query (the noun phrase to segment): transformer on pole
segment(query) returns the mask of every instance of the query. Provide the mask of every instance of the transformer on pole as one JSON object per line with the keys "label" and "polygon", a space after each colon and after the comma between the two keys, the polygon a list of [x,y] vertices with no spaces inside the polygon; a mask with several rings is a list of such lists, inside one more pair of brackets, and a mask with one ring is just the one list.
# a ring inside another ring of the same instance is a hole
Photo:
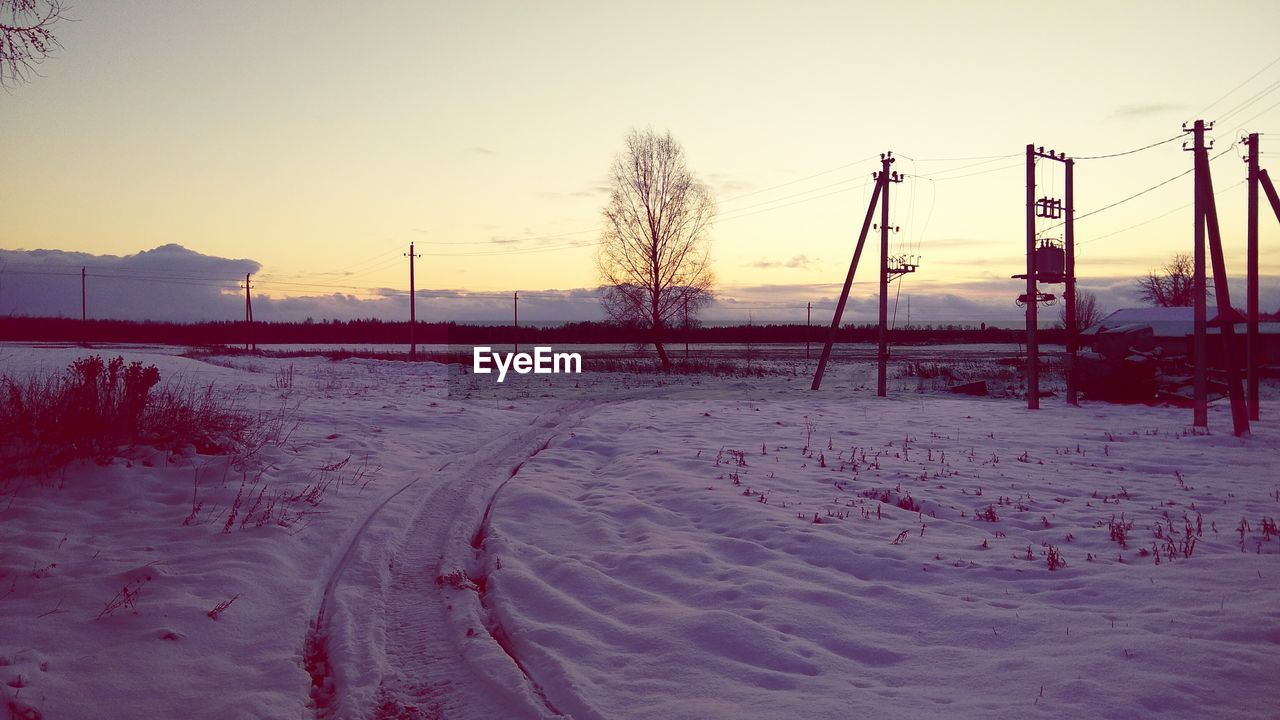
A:
{"label": "transformer on pole", "polygon": [[[1074,364],[1076,323],[1075,298],[1073,161],[1061,153],[1028,143],[1026,152],[1026,273],[1012,276],[1026,281],[1026,290],[1015,302],[1026,309],[1027,356],[1026,361],[1027,399],[1028,409],[1039,409],[1039,379],[1038,306],[1054,304],[1055,295],[1039,292],[1038,283],[1064,284],[1067,307],[1067,363],[1068,402],[1075,403]],[[1066,169],[1065,200],[1046,196],[1038,198],[1035,168],[1036,159],[1045,159],[1063,163]],[[1036,218],[1064,219],[1065,237],[1063,241],[1037,238]]]}

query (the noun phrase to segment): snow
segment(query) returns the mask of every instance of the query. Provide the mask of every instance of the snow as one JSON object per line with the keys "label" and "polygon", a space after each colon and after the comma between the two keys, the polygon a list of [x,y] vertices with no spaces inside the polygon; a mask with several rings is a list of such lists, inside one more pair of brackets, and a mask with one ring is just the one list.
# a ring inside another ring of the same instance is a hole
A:
{"label": "snow", "polygon": [[[109,464],[80,463],[47,477],[21,479],[0,494],[0,695],[12,712],[47,718],[571,717],[575,718],[1273,716],[1280,654],[1280,541],[1262,526],[1280,510],[1277,423],[1266,416],[1246,439],[1231,437],[1225,405],[1211,407],[1210,434],[1193,433],[1186,410],[1094,404],[1027,411],[1016,401],[931,394],[914,378],[894,379],[890,398],[874,398],[865,365],[835,364],[821,393],[810,393],[804,372],[758,378],[663,377],[614,374],[509,379],[505,386],[432,363],[237,356],[190,359],[165,349],[132,348],[121,354],[158,365],[164,377],[211,383],[279,430],[250,459],[197,455],[192,448],[122,448]],[[85,349],[0,347],[4,373],[61,369]],[[263,490],[293,498],[267,520],[225,522],[237,495]],[[1130,523],[1124,548],[1110,537],[1112,518]],[[139,592],[132,606],[108,607],[125,586]],[[1050,570],[1050,545],[1067,564]],[[1196,543],[1185,557],[1187,520]]]}
{"label": "snow", "polygon": [[[875,410],[836,402],[629,403],[604,409],[529,462],[495,504],[491,551],[503,566],[489,576],[501,620],[552,702],[577,718],[671,718],[787,717],[1025,717],[1263,715],[1275,698],[1273,681],[1280,633],[1278,543],[1250,530],[1242,551],[1236,524],[1276,514],[1275,439],[1186,436],[1186,414],[1146,408],[1049,409],[1034,415],[1008,403],[928,397],[918,400],[870,400]],[[1206,528],[1189,557],[1139,557],[1168,512],[1181,538],[1184,512]],[[1107,522],[1122,515],[1134,523],[1127,549],[1110,540]],[[805,414],[817,422],[813,451],[803,454]],[[1068,564],[1051,572],[1045,560],[1051,544]],[[910,495],[923,512],[903,510],[893,503]],[[990,505],[999,516],[995,523],[975,518]],[[863,494],[889,490],[889,504]],[[724,448],[741,450],[743,463],[720,452]]]}

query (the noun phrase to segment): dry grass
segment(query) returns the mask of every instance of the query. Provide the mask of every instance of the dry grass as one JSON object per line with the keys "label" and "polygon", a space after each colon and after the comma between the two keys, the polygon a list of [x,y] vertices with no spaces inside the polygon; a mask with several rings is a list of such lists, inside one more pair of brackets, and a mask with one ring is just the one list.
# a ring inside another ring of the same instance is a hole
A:
{"label": "dry grass", "polygon": [[122,446],[147,445],[174,449],[191,444],[201,453],[231,452],[242,445],[253,420],[211,386],[202,388],[188,382],[161,383],[158,369],[137,362],[126,364],[121,356],[107,362],[97,355],[80,358],[59,374],[36,374],[23,378],[0,374],[0,479],[49,473],[74,460],[108,458]]}

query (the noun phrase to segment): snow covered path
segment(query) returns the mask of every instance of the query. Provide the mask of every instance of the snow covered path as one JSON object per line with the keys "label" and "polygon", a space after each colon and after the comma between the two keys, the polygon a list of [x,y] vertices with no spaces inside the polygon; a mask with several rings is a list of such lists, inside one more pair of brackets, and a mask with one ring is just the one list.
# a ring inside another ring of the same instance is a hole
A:
{"label": "snow covered path", "polygon": [[[587,406],[556,407],[529,420],[527,429],[483,441],[433,468],[422,481],[424,489],[414,501],[412,518],[401,512],[382,513],[354,543],[376,545],[370,554],[385,553],[385,560],[375,564],[366,557],[361,567],[347,566],[336,577],[333,610],[321,625],[336,672],[336,696],[322,703],[321,716],[355,717],[375,706],[383,713],[403,713],[413,709],[453,718],[534,717],[551,713],[538,691],[492,635],[480,591],[484,584],[483,527],[492,496],[524,460],[536,454],[553,436],[582,416]],[[382,529],[398,532],[394,551],[385,545]],[[382,589],[375,598],[370,595],[370,582]]]}

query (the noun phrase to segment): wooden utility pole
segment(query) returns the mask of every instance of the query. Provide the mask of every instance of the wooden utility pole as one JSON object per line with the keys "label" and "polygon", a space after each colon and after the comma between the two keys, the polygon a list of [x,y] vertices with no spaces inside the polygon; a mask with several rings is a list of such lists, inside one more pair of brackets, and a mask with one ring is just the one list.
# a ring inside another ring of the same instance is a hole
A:
{"label": "wooden utility pole", "polygon": [[82,266],[81,278],[82,282],[82,322],[87,321],[87,293],[86,272],[86,268]]}
{"label": "wooden utility pole", "polygon": [[1065,206],[1064,231],[1064,243],[1065,259],[1064,263],[1066,339],[1066,391],[1068,404],[1078,405],[1078,395],[1076,381],[1077,342],[1079,333],[1076,300],[1074,223],[1074,200],[1073,181],[1074,159],[1067,158],[1065,162],[1065,178],[1064,201]]}
{"label": "wooden utility pole", "polygon": [[806,324],[806,331],[805,335],[806,345],[806,359],[810,359],[810,338],[811,316],[812,304],[811,301],[807,303]]}
{"label": "wooden utility pole", "polygon": [[888,383],[888,283],[892,277],[905,273],[915,272],[915,265],[908,265],[904,259],[888,257],[888,231],[898,232],[900,228],[891,228],[888,224],[888,189],[892,183],[902,182],[902,175],[888,172],[888,168],[893,162],[893,152],[881,155],[881,174],[887,177],[881,197],[881,276],[879,284],[879,349],[877,353],[876,374],[876,395],[883,397],[887,395]]}
{"label": "wooden utility pole", "polygon": [[410,349],[409,357],[410,361],[416,360],[416,338],[415,340],[416,318],[415,275],[414,263],[415,257],[421,257],[414,252],[414,243],[411,241],[408,253],[406,254],[409,259],[409,277],[410,291],[409,295],[410,313],[409,335]]}
{"label": "wooden utility pole", "polygon": [[1248,406],[1250,419],[1256,421],[1260,419],[1259,396],[1259,369],[1260,357],[1259,318],[1259,188],[1260,182],[1259,133],[1250,133],[1244,140],[1247,150],[1246,160],[1248,171],[1247,223],[1247,283],[1246,287],[1247,303],[1246,369]]}
{"label": "wooden utility pole", "polygon": [[[253,318],[251,300],[251,274],[247,273],[245,283],[245,295],[246,305],[245,310],[246,338],[245,347],[246,351],[250,350],[252,344],[252,328]],[[254,345],[255,350],[257,345]]]}
{"label": "wooden utility pole", "polygon": [[689,356],[689,319],[688,298],[688,294],[686,291],[683,297],[684,331],[684,358],[687,364]]}
{"label": "wooden utility pole", "polygon": [[518,354],[518,291],[513,292],[513,352]]}
{"label": "wooden utility pole", "polygon": [[830,327],[811,387],[815,391],[820,388],[824,373],[839,326],[864,245],[883,186],[887,186],[889,176],[883,172],[874,175],[877,180],[867,210],[848,273],[835,309]]}
{"label": "wooden utility pole", "polygon": [[1249,433],[1248,410],[1236,358],[1234,311],[1231,304],[1219,223],[1213,190],[1209,156],[1204,137],[1205,130],[1213,127],[1198,119],[1189,131],[1184,124],[1183,131],[1194,133],[1194,161],[1196,224],[1195,228],[1196,250],[1195,306],[1196,336],[1196,388],[1194,424],[1207,428],[1207,400],[1205,350],[1206,335],[1205,250],[1204,245],[1206,232],[1211,259],[1218,314],[1217,322],[1222,348],[1222,356],[1230,400],[1234,434],[1238,436]]}
{"label": "wooden utility pole", "polygon": [[[1205,251],[1205,216],[1204,197],[1200,189],[1201,178],[1200,165],[1202,153],[1207,156],[1205,145],[1205,124],[1203,120],[1196,120],[1191,131],[1193,135],[1193,147],[1184,149],[1193,151],[1195,187],[1194,198],[1193,301],[1193,360],[1194,366],[1193,389],[1193,426],[1207,428],[1206,332],[1207,311],[1206,302]],[[1225,309],[1219,308],[1220,317]]]}
{"label": "wooden utility pole", "polygon": [[1027,349],[1026,368],[1028,409],[1039,409],[1039,373],[1037,331],[1038,323],[1037,309],[1038,305],[1036,280],[1035,181],[1035,147],[1029,143],[1026,147],[1026,321]]}
{"label": "wooden utility pole", "polygon": [[[1026,293],[1018,298],[1018,304],[1026,307],[1026,338],[1027,350],[1026,367],[1027,397],[1028,409],[1038,409],[1040,395],[1039,380],[1038,305],[1055,300],[1053,295],[1039,292],[1038,283],[1064,283],[1068,318],[1068,386],[1073,389],[1071,377],[1074,350],[1072,325],[1074,321],[1074,273],[1073,162],[1062,153],[1029,144],[1026,148],[1026,274],[1012,277],[1026,279]],[[1064,202],[1056,198],[1044,197],[1036,200],[1035,164],[1038,158],[1061,162],[1066,166],[1066,192],[1067,204],[1071,209],[1065,212],[1066,237],[1063,248],[1059,248],[1050,240],[1043,240],[1037,248],[1036,217],[1056,219],[1064,216]],[[1045,259],[1045,267],[1039,267],[1042,251]],[[1074,402],[1073,391],[1068,400]]]}
{"label": "wooden utility pole", "polygon": [[[1268,198],[1269,203],[1277,219],[1280,220],[1280,197],[1266,169],[1261,169],[1258,173],[1258,179]],[[1258,403],[1255,399],[1251,404],[1251,411],[1255,419],[1259,416]],[[1253,296],[1255,304],[1258,288],[1255,272],[1255,278],[1253,286]],[[1253,321],[1252,330],[1256,335],[1256,322],[1257,314],[1252,314]],[[1260,362],[1260,358],[1255,355],[1254,364]],[[1259,356],[1261,353],[1260,344],[1256,346]],[[1256,253],[1251,256],[1255,261],[1256,269]],[[1256,396],[1256,383],[1252,388]],[[1254,377],[1256,382],[1257,374],[1255,373]]]}
{"label": "wooden utility pole", "polygon": [[1203,148],[1200,154],[1198,192],[1202,195],[1214,281],[1214,287],[1218,310],[1219,337],[1222,344],[1222,358],[1226,374],[1234,434],[1238,436],[1250,433],[1247,404],[1236,355],[1234,310],[1231,305],[1227,273],[1207,151]]}
{"label": "wooden utility pole", "polygon": [[[880,232],[879,303],[877,370],[877,395],[881,397],[886,396],[887,346],[888,243],[889,223],[889,209],[890,183],[886,181],[881,195]],[[882,173],[887,176],[889,167],[893,160],[890,156],[882,156]]]}
{"label": "wooden utility pole", "polygon": [[877,385],[877,395],[883,398],[887,394],[888,326],[888,285],[891,273],[890,264],[888,255],[889,213],[890,184],[903,181],[896,172],[890,173],[889,167],[895,161],[891,152],[881,155],[882,167],[881,175],[886,179],[881,192],[880,249],[879,302]]}

